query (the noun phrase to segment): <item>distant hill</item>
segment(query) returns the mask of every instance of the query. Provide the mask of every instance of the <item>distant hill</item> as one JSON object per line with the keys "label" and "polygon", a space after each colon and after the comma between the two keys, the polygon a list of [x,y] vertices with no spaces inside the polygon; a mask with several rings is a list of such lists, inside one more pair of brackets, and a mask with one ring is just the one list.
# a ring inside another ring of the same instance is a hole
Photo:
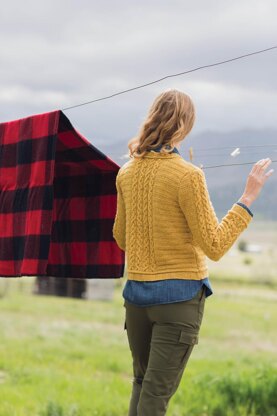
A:
{"label": "distant hill", "polygon": [[[183,158],[189,161],[189,148],[192,146],[194,153],[194,158],[191,162],[199,166],[203,164],[211,199],[219,218],[225,215],[232,205],[241,195],[245,187],[247,177],[254,163],[260,159],[269,157],[273,160],[277,160],[277,130],[269,129],[257,130],[243,129],[236,131],[228,132],[206,131],[199,134],[188,136],[181,145],[180,152]],[[255,201],[251,208],[256,219],[264,219],[277,220],[277,163],[272,163],[270,167],[275,169],[273,174],[268,180],[261,192],[259,198]],[[123,154],[128,153],[127,143],[130,138],[123,140],[119,140],[105,145],[97,146],[100,150],[109,156],[117,163],[121,166],[129,159],[122,158]],[[243,163],[254,162],[249,164],[241,166],[230,166],[214,168],[208,168],[208,166],[215,165]],[[230,154],[236,147],[240,147],[240,154],[233,158]],[[263,147],[267,144],[275,144],[275,147]],[[250,146],[249,145],[258,147],[247,148],[242,146]]]}

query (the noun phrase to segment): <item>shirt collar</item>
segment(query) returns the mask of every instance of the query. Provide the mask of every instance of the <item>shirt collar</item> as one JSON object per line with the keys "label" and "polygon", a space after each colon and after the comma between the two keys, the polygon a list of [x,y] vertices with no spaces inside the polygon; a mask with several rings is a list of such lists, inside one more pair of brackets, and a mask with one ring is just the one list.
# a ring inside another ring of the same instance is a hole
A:
{"label": "shirt collar", "polygon": [[[161,150],[162,146],[163,145],[160,145],[156,148],[151,150],[154,150],[152,151],[159,152]],[[169,153],[176,153],[180,154],[180,153],[176,147],[174,147],[172,151]],[[164,146],[167,148],[169,148],[169,145]]]}

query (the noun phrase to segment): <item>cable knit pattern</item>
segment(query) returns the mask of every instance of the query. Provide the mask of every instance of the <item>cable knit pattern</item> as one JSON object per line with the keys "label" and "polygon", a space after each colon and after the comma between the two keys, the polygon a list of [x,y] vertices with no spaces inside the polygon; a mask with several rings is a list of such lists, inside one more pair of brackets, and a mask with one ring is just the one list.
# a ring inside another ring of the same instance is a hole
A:
{"label": "cable knit pattern", "polygon": [[151,272],[155,272],[156,263],[155,260],[154,244],[153,231],[153,197],[152,197],[155,184],[155,179],[156,173],[160,165],[160,161],[156,160],[151,170],[151,165],[149,165],[149,181],[147,197],[148,201],[148,216],[149,222],[148,226],[149,238],[149,252],[150,256],[149,263],[149,267]]}
{"label": "cable knit pattern", "polygon": [[159,152],[149,152],[141,159],[132,159],[127,162],[119,169],[117,177],[118,202],[117,211],[113,227],[113,235],[120,248],[126,251],[126,258],[128,279],[146,281],[152,281],[166,279],[192,279],[199,280],[208,276],[206,256],[215,261],[219,260],[230,248],[252,220],[252,215],[243,207],[235,203],[219,223],[210,198],[204,173],[200,168],[184,159],[177,153],[163,154]]}
{"label": "cable knit pattern", "polygon": [[[129,241],[130,241],[128,253],[129,260],[130,264],[136,264],[136,257],[137,253],[136,248],[136,239],[140,240],[139,239],[140,235],[140,229],[136,233],[137,229],[137,222],[138,216],[137,212],[140,205],[140,201],[139,200],[136,206],[136,195],[140,194],[139,193],[139,177],[140,161],[138,161],[137,165],[134,167],[131,188],[132,186],[131,202],[132,212],[130,216],[130,236]],[[125,232],[122,229],[121,232]],[[119,176],[119,171],[117,176]]]}
{"label": "cable knit pattern", "polygon": [[143,217],[141,218],[142,226],[142,233],[145,238],[143,240],[143,245],[146,249],[141,252],[142,256],[140,260],[139,259],[142,269],[146,272],[149,267],[149,263],[150,257],[146,254],[149,253],[150,241],[149,243],[150,238],[149,233],[149,217],[148,204],[149,206],[148,199],[148,176],[150,173],[149,168],[151,167],[148,165],[144,170],[144,176],[142,176],[142,198],[143,206],[141,212]]}
{"label": "cable knit pattern", "polygon": [[206,180],[204,173],[200,168],[196,167],[194,171],[185,173],[180,182],[179,195],[179,200],[181,208],[186,218],[195,241],[202,249],[207,256],[216,262],[226,253],[236,240],[241,233],[247,226],[251,217],[245,209],[234,203],[232,208],[222,220],[223,221],[219,224],[214,208],[209,195]]}

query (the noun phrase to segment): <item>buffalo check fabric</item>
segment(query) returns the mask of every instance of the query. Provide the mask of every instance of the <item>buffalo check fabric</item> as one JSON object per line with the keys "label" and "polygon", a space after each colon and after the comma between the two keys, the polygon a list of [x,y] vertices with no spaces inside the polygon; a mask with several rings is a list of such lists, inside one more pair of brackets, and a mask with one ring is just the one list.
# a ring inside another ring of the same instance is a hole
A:
{"label": "buffalo check fabric", "polygon": [[124,269],[125,253],[118,246],[112,235],[112,229],[116,213],[117,198],[116,183],[116,176],[120,167],[107,156],[95,147],[73,127],[66,115],[60,110],[32,116],[0,124],[0,277],[43,276],[85,278],[117,278],[123,276]]}

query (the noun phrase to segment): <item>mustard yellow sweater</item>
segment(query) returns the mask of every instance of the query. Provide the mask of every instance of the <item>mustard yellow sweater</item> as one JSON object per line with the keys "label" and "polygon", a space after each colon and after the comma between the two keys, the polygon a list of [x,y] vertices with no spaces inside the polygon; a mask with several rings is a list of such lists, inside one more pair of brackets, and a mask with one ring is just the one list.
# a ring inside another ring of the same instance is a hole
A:
{"label": "mustard yellow sweater", "polygon": [[204,173],[199,167],[187,161],[178,153],[164,154],[152,151],[147,153],[142,159],[130,159],[119,170],[116,178],[117,196],[117,210],[113,228],[113,236],[120,248],[126,252],[127,273],[128,279],[144,281],[151,281],[174,278],[199,280],[209,275],[206,260],[206,256],[215,261],[219,260],[231,247],[253,218],[246,209],[235,203],[219,223],[210,198]]}

